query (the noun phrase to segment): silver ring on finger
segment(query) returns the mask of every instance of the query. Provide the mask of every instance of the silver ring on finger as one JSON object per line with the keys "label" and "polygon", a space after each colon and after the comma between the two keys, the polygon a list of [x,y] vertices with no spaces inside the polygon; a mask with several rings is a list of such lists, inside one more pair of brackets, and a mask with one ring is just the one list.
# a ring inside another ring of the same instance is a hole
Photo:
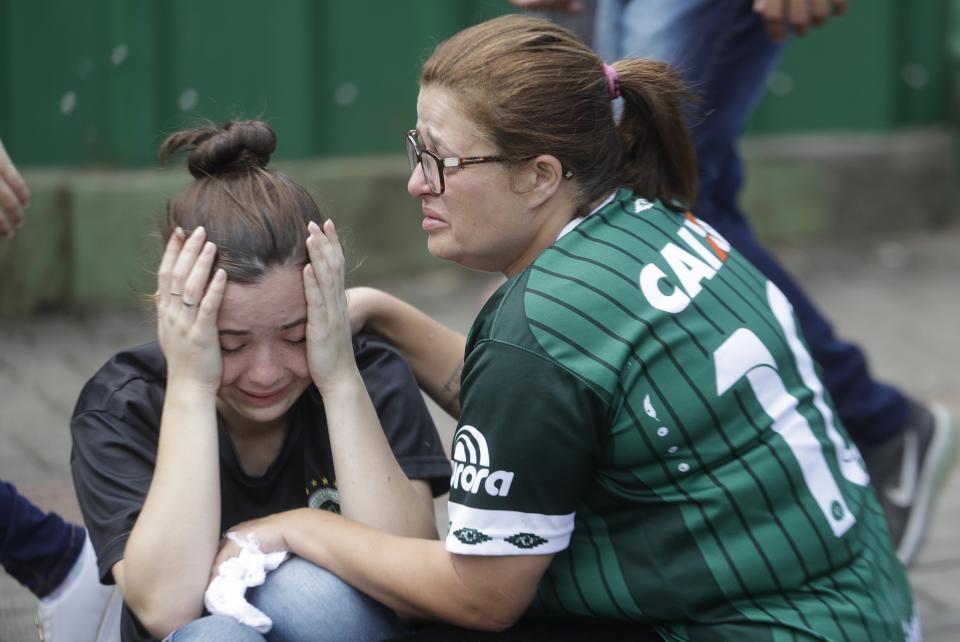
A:
{"label": "silver ring on finger", "polygon": [[192,303],[185,300],[182,300],[183,305],[189,308],[193,308],[197,307],[198,303]]}

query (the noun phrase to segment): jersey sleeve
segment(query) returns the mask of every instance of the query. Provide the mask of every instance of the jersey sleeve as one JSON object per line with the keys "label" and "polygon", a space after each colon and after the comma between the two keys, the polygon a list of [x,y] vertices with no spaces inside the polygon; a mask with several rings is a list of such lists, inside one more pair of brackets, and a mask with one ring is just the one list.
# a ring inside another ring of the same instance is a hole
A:
{"label": "jersey sleeve", "polygon": [[358,334],[355,338],[355,353],[359,369],[392,450],[400,466],[409,479],[427,480],[435,497],[449,490],[450,465],[438,433],[410,367],[399,353],[385,341],[369,334]]}
{"label": "jersey sleeve", "polygon": [[467,359],[461,384],[461,417],[454,439],[449,514],[450,526],[445,545],[450,552],[473,555],[551,554],[568,547],[576,511],[589,487],[603,447],[604,404],[585,382],[546,357],[518,347],[489,340],[476,346]]}
{"label": "jersey sleeve", "polygon": [[[100,576],[106,583],[113,583],[111,571],[113,564],[122,559],[126,543],[146,498],[152,478],[156,456],[158,435],[150,389],[141,382],[133,382],[111,396],[108,406],[94,409],[78,409],[71,421],[72,446],[71,465],[75,487],[87,530],[97,553]],[[81,403],[86,390],[81,395]]]}

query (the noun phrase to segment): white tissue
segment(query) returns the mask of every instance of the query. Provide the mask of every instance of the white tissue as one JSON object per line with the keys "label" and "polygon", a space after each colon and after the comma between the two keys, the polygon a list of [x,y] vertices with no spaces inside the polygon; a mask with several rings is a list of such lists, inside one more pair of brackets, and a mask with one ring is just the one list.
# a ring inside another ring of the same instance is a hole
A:
{"label": "white tissue", "polygon": [[204,594],[204,605],[211,614],[229,616],[261,633],[266,633],[272,628],[272,620],[264,613],[247,602],[244,596],[247,588],[260,585],[265,581],[266,573],[275,569],[288,557],[287,551],[277,551],[266,554],[260,551],[258,538],[252,533],[243,538],[238,533],[230,532],[225,536],[242,548],[239,555],[231,558],[220,564],[217,575],[210,583]]}

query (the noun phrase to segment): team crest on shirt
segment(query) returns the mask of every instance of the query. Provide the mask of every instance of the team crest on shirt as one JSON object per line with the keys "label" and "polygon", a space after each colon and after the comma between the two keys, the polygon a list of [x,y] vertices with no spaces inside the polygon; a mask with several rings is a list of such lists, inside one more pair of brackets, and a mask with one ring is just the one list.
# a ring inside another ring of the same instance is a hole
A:
{"label": "team crest on shirt", "polygon": [[637,198],[634,203],[634,209],[635,213],[639,213],[652,208],[654,203],[642,198]]}
{"label": "team crest on shirt", "polygon": [[308,496],[308,507],[336,513],[340,514],[340,497],[339,492],[334,485],[333,486],[325,476],[319,482],[315,479],[311,479],[310,486],[305,489]]}
{"label": "team crest on shirt", "polygon": [[462,489],[476,495],[480,490],[489,495],[504,497],[508,495],[514,476],[513,472],[491,469],[489,449],[485,437],[477,428],[464,424],[455,432],[453,450],[453,470],[450,483],[451,489]]}

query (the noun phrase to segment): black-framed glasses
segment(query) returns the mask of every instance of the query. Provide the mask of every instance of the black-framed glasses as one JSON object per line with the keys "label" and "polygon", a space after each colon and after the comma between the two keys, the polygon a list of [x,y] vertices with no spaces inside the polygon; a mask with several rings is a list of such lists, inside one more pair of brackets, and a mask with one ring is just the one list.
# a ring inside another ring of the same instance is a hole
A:
{"label": "black-framed glasses", "polygon": [[505,162],[511,160],[500,156],[451,157],[443,158],[431,151],[421,148],[418,142],[416,130],[408,130],[405,140],[407,154],[411,172],[415,171],[418,163],[421,167],[427,184],[433,194],[438,195],[443,194],[445,189],[444,168],[457,167],[493,162]]}

